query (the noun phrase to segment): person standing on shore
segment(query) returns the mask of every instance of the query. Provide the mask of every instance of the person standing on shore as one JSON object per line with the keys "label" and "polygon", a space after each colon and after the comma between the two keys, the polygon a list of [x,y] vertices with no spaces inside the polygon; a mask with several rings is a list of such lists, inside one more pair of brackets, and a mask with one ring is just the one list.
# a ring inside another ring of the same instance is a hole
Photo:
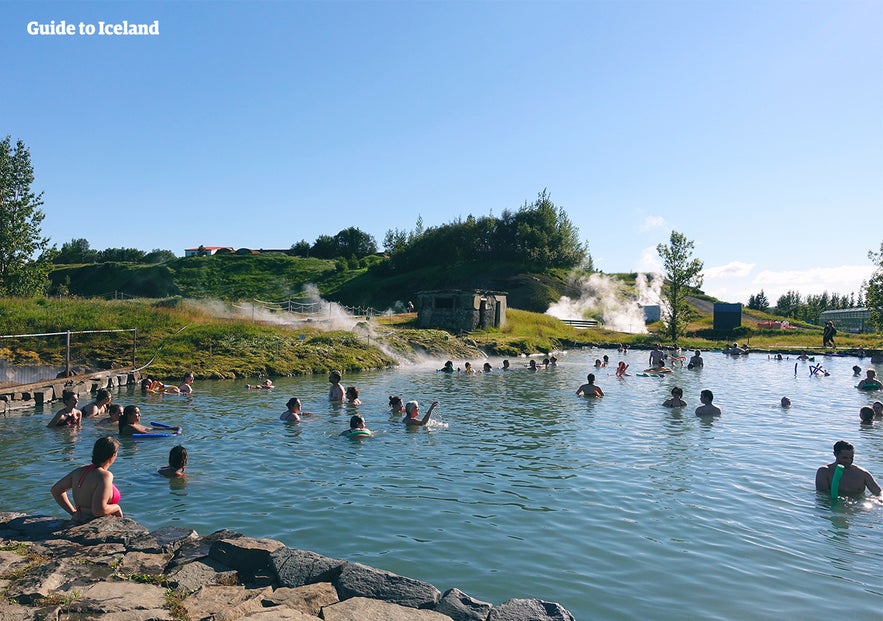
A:
{"label": "person standing on shore", "polygon": [[834,326],[833,321],[827,321],[824,328],[823,335],[823,347],[835,347],[834,340],[834,336],[836,335],[837,331]]}

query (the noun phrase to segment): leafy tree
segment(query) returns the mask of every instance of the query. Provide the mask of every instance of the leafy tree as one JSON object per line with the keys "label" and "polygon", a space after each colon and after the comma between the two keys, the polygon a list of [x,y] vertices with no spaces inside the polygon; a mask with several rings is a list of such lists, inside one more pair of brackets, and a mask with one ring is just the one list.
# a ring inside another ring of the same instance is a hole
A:
{"label": "leafy tree", "polygon": [[29,296],[42,294],[49,283],[47,276],[52,268],[52,260],[57,251],[49,246],[49,239],[41,237],[41,224],[46,214],[39,207],[43,205],[42,194],[35,194],[31,189],[34,177],[29,151],[20,139],[13,148],[10,135],[0,142],[0,295]]}
{"label": "leafy tree", "polygon": [[301,240],[291,246],[291,251],[294,256],[305,257],[309,257],[311,248],[309,243],[305,240]]}
{"label": "leafy tree", "polygon": [[577,231],[562,208],[555,207],[545,189],[533,203],[525,203],[516,214],[506,209],[501,219],[490,216],[476,217],[470,214],[466,219],[423,230],[422,219],[418,219],[417,227],[411,235],[397,229],[387,231],[383,244],[391,258],[389,263],[378,269],[403,271],[431,266],[449,266],[468,263],[500,261],[522,266],[529,270],[541,271],[550,268],[592,267],[592,263],[586,246],[579,241]]}
{"label": "leafy tree", "polygon": [[879,254],[869,250],[868,257],[877,267],[874,273],[865,285],[864,289],[865,305],[870,311],[870,322],[875,326],[877,330],[883,330],[883,242],[881,243]]}
{"label": "leafy tree", "polygon": [[753,295],[749,296],[747,308],[755,310],[766,311],[769,307],[769,303],[767,297],[762,289],[757,295]]}
{"label": "leafy tree", "polygon": [[333,237],[326,235],[320,235],[311,248],[310,252],[311,256],[321,259],[332,259],[338,256],[336,243]]}
{"label": "leafy tree", "polygon": [[99,262],[143,263],[146,253],[138,249],[132,248],[108,248],[99,252]]}
{"label": "leafy tree", "polygon": [[798,291],[789,291],[778,298],[776,306],[776,313],[781,316],[796,318],[798,313],[798,309],[803,303],[801,296]]}
{"label": "leafy tree", "polygon": [[690,291],[701,286],[702,282],[701,272],[704,266],[702,260],[691,258],[694,243],[677,231],[671,231],[669,245],[661,244],[657,245],[657,251],[663,262],[666,280],[662,295],[666,305],[663,315],[663,324],[670,340],[675,343],[684,332],[689,323],[696,315],[687,302],[687,297]]}
{"label": "leafy tree", "polygon": [[84,238],[76,238],[68,242],[63,243],[60,251],[54,259],[54,263],[59,264],[77,264],[92,263],[98,260],[98,252],[90,248],[89,242]]}
{"label": "leafy tree", "polygon": [[176,259],[177,257],[171,250],[154,249],[145,255],[143,259],[144,263],[151,264],[159,264]]}
{"label": "leafy tree", "polygon": [[377,252],[377,247],[373,236],[355,227],[350,227],[337,233],[334,237],[334,241],[337,248],[337,256],[342,256],[347,257],[354,256],[359,258],[371,255]]}

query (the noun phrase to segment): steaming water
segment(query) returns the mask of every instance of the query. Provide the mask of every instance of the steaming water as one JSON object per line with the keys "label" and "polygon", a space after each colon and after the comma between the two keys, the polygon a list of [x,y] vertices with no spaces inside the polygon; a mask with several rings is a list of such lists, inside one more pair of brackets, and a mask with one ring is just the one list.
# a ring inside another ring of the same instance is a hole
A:
{"label": "steaming water", "polygon": [[[117,401],[140,404],[144,419],[183,424],[191,462],[186,486],[156,476],[176,439],[125,440],[113,469],[125,512],[150,528],[171,525],[196,528],[203,535],[224,527],[428,581],[443,590],[454,586],[494,604],[516,596],[558,601],[581,619],[832,619],[846,612],[854,619],[880,619],[883,596],[883,506],[868,500],[830,502],[813,491],[814,468],[830,461],[833,441],[846,438],[856,445],[856,461],[883,479],[883,422],[871,430],[859,429],[858,408],[881,396],[856,391],[849,358],[825,358],[830,378],[809,377],[806,363],[772,361],[757,353],[737,360],[709,352],[703,371],[679,370],[665,379],[632,377],[617,382],[610,368],[597,373],[604,399],[585,399],[574,396],[593,360],[605,353],[618,362],[617,352],[596,350],[562,355],[559,368],[532,374],[524,370],[476,376],[446,376],[424,366],[349,376],[346,383],[358,385],[365,403],[358,408],[378,436],[362,442],[337,438],[355,408],[330,406],[324,377],[281,379],[273,392],[246,390],[242,381],[196,382],[192,399],[121,393]],[[48,491],[53,482],[72,468],[86,462],[99,429],[89,420],[80,432],[44,428],[49,411],[0,421],[0,509],[61,516]],[[436,427],[409,432],[386,412],[388,394],[440,402]],[[701,388],[712,388],[725,415],[717,420],[701,420],[692,415]],[[314,416],[298,426],[277,420],[289,396],[299,396]],[[672,411],[659,406],[674,385],[682,385],[689,408]],[[647,353],[632,351],[626,358],[634,371],[643,368]],[[777,406],[784,394],[795,403],[789,411]]]}

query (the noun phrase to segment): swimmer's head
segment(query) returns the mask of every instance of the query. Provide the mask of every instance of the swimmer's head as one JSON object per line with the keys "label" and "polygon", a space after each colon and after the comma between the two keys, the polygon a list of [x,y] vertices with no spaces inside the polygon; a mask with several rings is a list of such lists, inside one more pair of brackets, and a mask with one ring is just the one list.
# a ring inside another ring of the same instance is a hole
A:
{"label": "swimmer's head", "polygon": [[342,375],[340,371],[336,370],[329,371],[329,382],[337,384],[341,381]]}
{"label": "swimmer's head", "polygon": [[781,402],[781,407],[786,408],[790,407],[791,405],[791,401],[788,397],[784,396],[781,399],[780,404]]}
{"label": "swimmer's head", "polygon": [[413,400],[411,401],[410,401],[405,404],[405,408],[406,414],[410,415],[412,411],[413,411],[419,408],[419,404],[417,400]]}
{"label": "swimmer's head", "polygon": [[350,429],[363,429],[365,426],[365,422],[363,417],[359,415],[353,415],[350,420]]}
{"label": "swimmer's head", "polygon": [[676,386],[676,387],[672,388],[671,393],[672,396],[677,398],[681,398],[683,396],[683,392],[682,388]]}
{"label": "swimmer's head", "polygon": [[872,407],[865,406],[860,409],[860,419],[862,424],[872,424],[874,416],[874,411]]}
{"label": "swimmer's head", "polygon": [[291,410],[295,409],[295,408],[299,409],[301,406],[301,402],[299,398],[291,397],[286,404],[287,407]]}
{"label": "swimmer's head", "polygon": [[177,445],[170,450],[168,461],[169,461],[169,466],[177,470],[185,468],[188,462],[188,456],[186,448],[181,445]]}

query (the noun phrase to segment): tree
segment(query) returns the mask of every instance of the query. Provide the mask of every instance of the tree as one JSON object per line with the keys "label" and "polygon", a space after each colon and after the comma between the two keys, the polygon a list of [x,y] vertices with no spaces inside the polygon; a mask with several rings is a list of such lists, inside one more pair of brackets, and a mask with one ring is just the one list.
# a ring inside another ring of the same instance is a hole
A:
{"label": "tree", "polygon": [[47,277],[52,268],[52,259],[57,251],[49,246],[49,239],[41,236],[41,224],[45,216],[40,207],[43,203],[42,194],[35,194],[31,189],[34,178],[29,151],[20,139],[12,148],[11,137],[7,137],[0,142],[0,295],[29,296],[42,294],[50,282]]}
{"label": "tree", "polygon": [[373,236],[355,227],[350,227],[337,233],[334,237],[334,241],[337,248],[337,256],[349,257],[353,256],[360,258],[377,253],[377,247]]}
{"label": "tree", "polygon": [[310,244],[306,240],[302,240],[292,245],[290,249],[292,254],[295,256],[304,257],[310,257]]}
{"label": "tree", "polygon": [[54,259],[54,263],[59,264],[83,264],[96,262],[98,258],[98,252],[91,249],[88,241],[84,238],[76,238],[68,242],[63,243],[60,251]]}
{"label": "tree", "polygon": [[864,287],[865,306],[870,310],[870,323],[875,326],[877,330],[883,330],[883,242],[881,242],[879,254],[869,250],[868,258],[878,267]]}
{"label": "tree", "polygon": [[703,262],[698,259],[692,258],[693,242],[677,231],[672,231],[668,247],[662,243],[657,246],[657,251],[663,262],[666,280],[662,296],[666,304],[663,314],[663,324],[670,340],[676,343],[695,314],[687,302],[687,297],[690,291],[701,286]]}
{"label": "tree", "polygon": [[176,259],[177,257],[171,250],[155,249],[145,255],[143,259],[144,263],[151,264],[159,264]]}
{"label": "tree", "polygon": [[754,310],[766,311],[769,307],[769,302],[763,290],[761,290],[757,295],[753,295],[749,296],[748,303],[748,308]]}

